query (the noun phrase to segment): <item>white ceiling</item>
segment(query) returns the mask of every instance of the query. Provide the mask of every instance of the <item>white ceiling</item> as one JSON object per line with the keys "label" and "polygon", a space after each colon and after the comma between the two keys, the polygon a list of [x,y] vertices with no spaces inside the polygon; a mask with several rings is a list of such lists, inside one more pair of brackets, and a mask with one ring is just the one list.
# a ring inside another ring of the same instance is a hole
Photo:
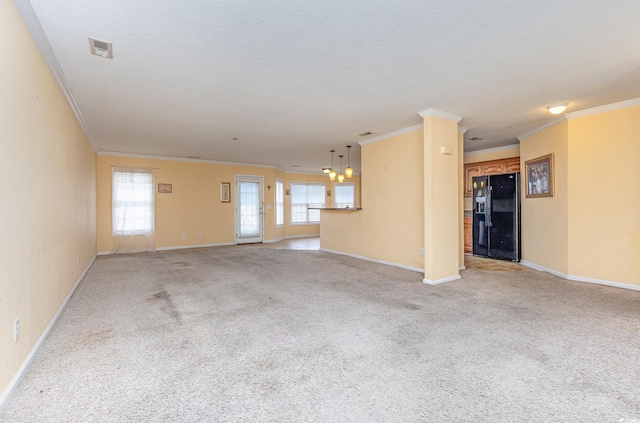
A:
{"label": "white ceiling", "polygon": [[[330,147],[346,154],[346,144],[354,145],[351,166],[359,170],[359,134],[372,131],[370,138],[421,123],[418,112],[431,108],[463,116],[466,152],[517,143],[517,136],[557,119],[544,106],[569,101],[567,113],[640,97],[640,0],[585,1],[581,0],[492,1],[408,0],[403,1],[357,0],[298,0],[294,1],[194,0],[189,2],[146,0],[14,0],[23,16],[31,5],[53,52],[52,62],[57,62],[85,124],[88,137],[97,150],[272,165],[287,171],[318,172],[330,163]],[[90,55],[88,36],[113,43],[113,60]],[[38,29],[26,19],[33,35]]]}

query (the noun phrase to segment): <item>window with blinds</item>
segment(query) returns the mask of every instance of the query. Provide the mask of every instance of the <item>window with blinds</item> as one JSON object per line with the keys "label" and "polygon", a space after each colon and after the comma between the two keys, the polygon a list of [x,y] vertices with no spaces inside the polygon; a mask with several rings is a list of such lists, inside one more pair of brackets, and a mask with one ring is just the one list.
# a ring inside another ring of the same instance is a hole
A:
{"label": "window with blinds", "polygon": [[351,182],[349,183],[334,184],[334,208],[351,208],[355,207],[355,183]]}
{"label": "window with blinds", "polygon": [[284,226],[284,185],[282,180],[276,179],[276,189],[275,196],[276,194],[275,203],[276,226]]}
{"label": "window with blinds", "polygon": [[320,223],[320,210],[309,210],[309,207],[325,207],[325,183],[307,183],[291,182],[291,223],[296,224]]}
{"label": "window with blinds", "polygon": [[154,217],[155,213],[154,182],[153,169],[143,168],[136,168],[114,167],[113,172],[112,199],[112,223],[113,235],[149,235],[155,233],[155,226]]}

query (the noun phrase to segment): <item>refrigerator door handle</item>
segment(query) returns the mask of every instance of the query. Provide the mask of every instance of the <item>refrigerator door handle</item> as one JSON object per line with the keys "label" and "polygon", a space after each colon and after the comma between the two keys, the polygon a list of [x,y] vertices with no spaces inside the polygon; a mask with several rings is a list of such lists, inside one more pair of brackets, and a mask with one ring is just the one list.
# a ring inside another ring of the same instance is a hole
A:
{"label": "refrigerator door handle", "polygon": [[491,218],[492,198],[492,188],[490,185],[486,187],[485,212],[485,226],[490,227],[492,226]]}

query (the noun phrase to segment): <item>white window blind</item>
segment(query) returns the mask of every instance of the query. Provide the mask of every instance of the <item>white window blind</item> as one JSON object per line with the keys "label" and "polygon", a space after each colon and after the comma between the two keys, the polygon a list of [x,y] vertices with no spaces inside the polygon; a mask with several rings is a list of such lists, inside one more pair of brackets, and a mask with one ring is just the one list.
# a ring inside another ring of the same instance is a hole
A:
{"label": "white window blind", "polygon": [[325,207],[325,183],[305,183],[291,182],[291,223],[320,223],[320,210],[309,210],[308,207]]}
{"label": "white window blind", "polygon": [[112,203],[112,221],[113,235],[149,235],[155,233],[155,226],[154,217],[155,213],[154,182],[153,169],[142,168],[113,167]]}
{"label": "white window blind", "polygon": [[282,180],[276,179],[276,197],[275,201],[276,215],[276,226],[284,226],[284,185]]}
{"label": "white window blind", "polygon": [[355,184],[351,182],[350,183],[334,184],[334,190],[335,194],[334,199],[334,208],[351,208],[355,207]]}

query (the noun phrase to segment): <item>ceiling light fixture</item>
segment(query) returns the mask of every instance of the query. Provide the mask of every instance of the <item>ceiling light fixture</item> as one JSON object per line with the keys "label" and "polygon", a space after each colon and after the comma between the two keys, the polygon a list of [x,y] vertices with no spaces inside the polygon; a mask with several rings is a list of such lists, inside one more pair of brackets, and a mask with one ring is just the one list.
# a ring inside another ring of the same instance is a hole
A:
{"label": "ceiling light fixture", "polygon": [[[332,167],[324,167],[326,168],[322,168],[323,173],[328,174],[329,174],[332,169]],[[333,150],[331,150],[332,154],[332,165],[333,163]]]}
{"label": "ceiling light fixture", "polygon": [[345,176],[348,178],[352,178],[353,173],[353,169],[350,166],[350,156],[349,152],[350,152],[351,145],[349,145],[347,146],[348,158],[348,166],[345,170]]}
{"label": "ceiling light fixture", "polygon": [[549,112],[555,115],[562,113],[565,111],[569,103],[558,103],[560,104],[556,104],[548,106],[547,105],[547,109],[550,111]]}
{"label": "ceiling light fixture", "polygon": [[337,174],[333,168],[333,164],[334,154],[335,150],[330,150],[332,158],[331,159],[332,163],[331,168],[329,172],[329,177],[331,181],[334,181],[336,177]]}
{"label": "ceiling light fixture", "polygon": [[340,172],[337,176],[338,181],[339,183],[343,183],[345,178],[345,176],[342,172],[342,163],[341,163],[343,155],[339,155],[340,161]]}

